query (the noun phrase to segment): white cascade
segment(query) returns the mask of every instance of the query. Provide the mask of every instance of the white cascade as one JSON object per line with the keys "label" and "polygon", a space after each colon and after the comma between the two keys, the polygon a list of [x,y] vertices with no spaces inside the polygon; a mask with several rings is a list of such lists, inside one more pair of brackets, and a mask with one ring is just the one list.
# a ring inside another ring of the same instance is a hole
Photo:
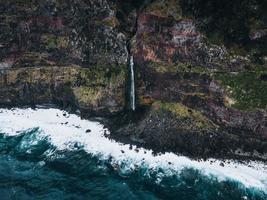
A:
{"label": "white cascade", "polygon": [[135,83],[134,68],[134,61],[133,56],[130,56],[130,68],[131,78],[130,93],[130,98],[131,108],[134,112],[136,108],[135,101]]}

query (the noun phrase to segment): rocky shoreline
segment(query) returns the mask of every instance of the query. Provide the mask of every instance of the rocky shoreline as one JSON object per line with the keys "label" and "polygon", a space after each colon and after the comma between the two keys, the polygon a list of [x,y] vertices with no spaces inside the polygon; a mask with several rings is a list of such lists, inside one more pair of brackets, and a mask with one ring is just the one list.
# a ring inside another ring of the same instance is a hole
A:
{"label": "rocky shoreline", "polygon": [[[255,152],[243,151],[241,148],[234,151],[235,148],[244,145],[243,143],[238,143],[238,140],[234,140],[232,135],[221,129],[216,132],[201,133],[208,136],[202,135],[200,137],[198,132],[180,130],[185,132],[178,132],[175,129],[172,133],[168,131],[174,128],[166,125],[162,121],[172,120],[173,117],[165,113],[165,117],[157,118],[158,116],[151,117],[151,111],[148,107],[137,110],[135,113],[131,112],[123,113],[109,117],[101,117],[94,115],[89,115],[82,112],[77,108],[71,107],[64,107],[60,105],[52,103],[50,104],[30,105],[2,106],[0,107],[12,110],[12,109],[19,108],[25,109],[29,107],[33,109],[47,109],[51,108],[62,109],[69,113],[78,115],[83,119],[100,122],[106,128],[111,132],[105,136],[118,142],[125,144],[130,144],[130,149],[132,145],[136,147],[135,151],[139,152],[138,148],[144,148],[153,151],[155,155],[158,155],[171,152],[181,156],[186,156],[194,160],[201,160],[216,159],[220,160],[222,165],[229,160],[234,160],[243,163],[250,161],[258,161],[265,162],[267,161],[267,157],[266,153],[258,153],[254,150],[255,146],[251,146]],[[151,124],[146,124],[146,129],[143,129],[143,123],[149,120]],[[157,128],[155,128],[156,121],[150,121],[157,119]],[[245,145],[252,145],[251,141]],[[219,132],[220,130],[220,136],[216,136]],[[221,141],[229,139],[224,143]],[[256,145],[260,146],[260,142]],[[148,115],[151,118],[147,118]],[[141,132],[141,130],[147,132]],[[177,141],[182,143],[176,143]]]}

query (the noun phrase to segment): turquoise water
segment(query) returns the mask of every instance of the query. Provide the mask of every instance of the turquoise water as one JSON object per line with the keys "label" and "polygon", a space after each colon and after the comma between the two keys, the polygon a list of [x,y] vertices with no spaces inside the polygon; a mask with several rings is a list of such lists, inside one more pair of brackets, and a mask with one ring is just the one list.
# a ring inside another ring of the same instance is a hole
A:
{"label": "turquoise water", "polygon": [[[147,165],[137,165],[129,170],[129,163],[121,162],[114,164],[114,157],[110,157],[105,159],[101,156],[88,152],[85,147],[79,143],[73,143],[71,148],[59,148],[49,135],[44,134],[39,127],[34,127],[23,131],[19,130],[12,134],[4,132],[8,123],[14,124],[14,119],[3,122],[0,115],[0,200],[18,199],[21,200],[42,199],[46,200],[69,199],[111,199],[125,199],[129,200],[134,199],[148,199],[146,200],[161,199],[198,200],[266,200],[267,196],[262,189],[258,189],[254,187],[248,188],[238,181],[230,180],[220,180],[215,176],[207,176],[201,171],[187,166],[176,173],[165,173],[164,168],[158,167],[153,169]],[[13,131],[17,127],[13,124]],[[8,113],[5,116],[9,117]]]}

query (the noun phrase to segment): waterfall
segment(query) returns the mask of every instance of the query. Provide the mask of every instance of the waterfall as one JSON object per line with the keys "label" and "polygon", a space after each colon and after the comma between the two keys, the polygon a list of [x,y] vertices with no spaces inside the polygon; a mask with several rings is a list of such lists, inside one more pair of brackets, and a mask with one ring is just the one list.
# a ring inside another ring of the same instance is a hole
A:
{"label": "waterfall", "polygon": [[132,54],[130,57],[130,64],[129,62],[130,66],[131,79],[130,92],[130,98],[131,108],[134,112],[136,108],[135,101],[135,83],[134,68],[134,62]]}

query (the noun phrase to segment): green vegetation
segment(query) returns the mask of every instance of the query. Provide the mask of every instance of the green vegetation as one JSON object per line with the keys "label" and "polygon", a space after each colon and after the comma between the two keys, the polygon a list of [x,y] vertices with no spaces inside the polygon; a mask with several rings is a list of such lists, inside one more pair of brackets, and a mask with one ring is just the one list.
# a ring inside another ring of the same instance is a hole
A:
{"label": "green vegetation", "polygon": [[151,62],[150,64],[149,62],[149,67],[153,68],[156,72],[161,73],[171,73],[184,72],[201,73],[211,73],[215,71],[217,70],[215,69],[209,69],[204,67],[198,66],[193,66],[189,64],[183,64],[181,63],[176,65],[172,65],[165,63],[155,63]]}
{"label": "green vegetation", "polygon": [[157,0],[155,1],[147,7],[146,11],[156,15],[159,16],[163,17],[167,17],[171,16],[175,19],[178,20],[182,18],[182,10],[178,1],[174,0],[167,0],[169,1],[161,0]]}
{"label": "green vegetation", "polygon": [[126,68],[122,66],[111,66],[107,67],[99,66],[92,66],[89,68],[80,68],[79,72],[80,78],[81,86],[77,87],[73,87],[73,92],[79,104],[94,106],[98,106],[98,103],[109,94],[110,91],[114,91],[117,88],[123,87],[125,83],[126,75]]}
{"label": "green vegetation", "polygon": [[52,49],[56,48],[61,49],[65,49],[69,47],[69,38],[65,36],[56,36],[52,34],[43,34],[41,38],[41,40],[48,49]]}
{"label": "green vegetation", "polygon": [[102,98],[103,94],[104,93],[100,93],[103,91],[103,88],[93,87],[87,87],[83,86],[81,87],[73,88],[73,92],[75,96],[78,101],[78,102],[83,104],[97,106],[98,100]]}
{"label": "green vegetation", "polygon": [[106,86],[118,86],[124,83],[125,83],[127,70],[125,66],[113,66],[111,65],[107,67],[101,66],[92,66],[89,68],[81,68],[80,71],[80,75],[84,85],[89,86],[97,85]]}
{"label": "green vegetation", "polygon": [[[64,93],[69,95],[74,94],[75,98],[79,104],[86,106],[97,106],[100,101],[109,96],[111,91],[116,91],[120,92],[125,90],[123,88],[125,83],[126,71],[125,67],[121,66],[117,66],[101,67],[93,66],[89,68],[83,68],[75,66],[63,67],[28,67],[26,71],[25,68],[16,68],[6,71],[7,76],[6,83],[3,78],[0,82],[0,84],[5,85],[23,84],[27,83],[31,85],[37,84],[41,83],[48,86],[60,85],[65,90]],[[44,94],[45,97],[51,97],[51,88],[47,87]],[[118,98],[124,95],[120,93]]]}
{"label": "green vegetation", "polygon": [[267,71],[256,71],[252,72],[248,72],[230,73],[216,73],[215,78],[220,81],[221,84],[224,85],[229,94],[230,98],[234,99],[234,103],[232,106],[238,109],[243,110],[253,110],[258,108],[265,109],[267,108],[267,81],[261,80],[261,75],[267,75]]}
{"label": "green vegetation", "polygon": [[105,19],[100,22],[97,22],[97,23],[112,27],[115,27],[119,25],[119,23],[116,17],[112,16],[114,17],[110,17]]}
{"label": "green vegetation", "polygon": [[153,107],[155,111],[155,112],[160,113],[158,112],[166,111],[171,113],[176,117],[186,123],[186,126],[190,127],[188,128],[204,129],[215,128],[215,125],[206,117],[199,112],[188,107],[178,102],[170,103],[163,102],[159,101],[157,101],[153,103]]}

